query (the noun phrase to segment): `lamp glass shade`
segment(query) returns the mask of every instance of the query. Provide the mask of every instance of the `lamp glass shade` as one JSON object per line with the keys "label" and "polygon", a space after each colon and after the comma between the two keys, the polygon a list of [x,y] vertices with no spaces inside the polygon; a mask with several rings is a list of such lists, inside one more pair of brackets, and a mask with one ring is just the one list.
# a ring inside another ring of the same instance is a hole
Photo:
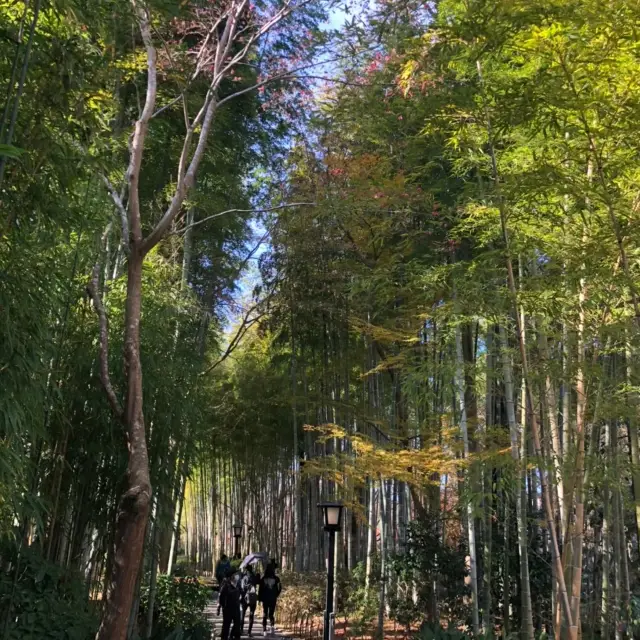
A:
{"label": "lamp glass shade", "polygon": [[240,537],[242,533],[242,525],[236,524],[233,525],[234,537]]}
{"label": "lamp glass shade", "polygon": [[324,529],[336,531],[340,529],[343,507],[343,505],[339,503],[324,503],[319,505],[323,510]]}
{"label": "lamp glass shade", "polygon": [[340,526],[342,506],[329,506],[326,510],[326,521],[327,525],[332,526]]}

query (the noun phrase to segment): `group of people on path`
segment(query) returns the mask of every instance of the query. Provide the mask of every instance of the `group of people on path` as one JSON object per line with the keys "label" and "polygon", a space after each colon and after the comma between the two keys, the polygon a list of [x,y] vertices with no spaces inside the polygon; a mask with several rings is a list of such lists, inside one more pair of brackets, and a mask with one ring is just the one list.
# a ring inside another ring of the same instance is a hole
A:
{"label": "group of people on path", "polygon": [[280,580],[276,573],[275,561],[271,560],[267,565],[263,576],[256,572],[251,565],[247,565],[243,571],[234,571],[228,558],[223,554],[216,567],[216,578],[220,587],[219,593],[218,616],[222,610],[223,620],[221,640],[239,639],[244,631],[244,625],[247,609],[249,613],[248,637],[252,636],[254,617],[258,602],[262,602],[263,612],[263,636],[267,636],[267,624],[270,624],[270,633],[274,634],[275,612],[278,598],[282,589]]}

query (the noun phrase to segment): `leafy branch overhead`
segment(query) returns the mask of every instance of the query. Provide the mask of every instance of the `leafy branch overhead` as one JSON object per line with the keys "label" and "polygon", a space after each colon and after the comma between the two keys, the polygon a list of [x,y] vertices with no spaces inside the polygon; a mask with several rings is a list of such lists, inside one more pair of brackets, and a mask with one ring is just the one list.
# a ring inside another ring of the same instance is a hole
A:
{"label": "leafy branch overhead", "polygon": [[382,444],[371,437],[347,433],[344,428],[337,425],[326,424],[316,426],[306,425],[305,430],[317,434],[318,443],[326,443],[333,439],[344,442],[345,452],[328,459],[320,458],[312,459],[304,465],[305,474],[329,476],[340,485],[365,486],[367,478],[380,476],[386,479],[395,479],[421,488],[438,481],[439,476],[458,472],[468,465],[457,454],[460,447],[455,443],[455,434],[449,433],[441,444],[426,448],[408,448],[400,441]]}

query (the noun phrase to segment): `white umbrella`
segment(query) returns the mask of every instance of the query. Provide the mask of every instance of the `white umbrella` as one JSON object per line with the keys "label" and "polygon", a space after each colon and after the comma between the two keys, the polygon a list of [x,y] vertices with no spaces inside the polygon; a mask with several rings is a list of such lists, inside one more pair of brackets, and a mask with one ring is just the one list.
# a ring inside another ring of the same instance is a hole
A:
{"label": "white umbrella", "polygon": [[260,561],[265,562],[268,560],[268,554],[265,552],[255,552],[257,553],[252,553],[245,557],[240,566],[240,569],[244,569],[247,565],[254,564]]}

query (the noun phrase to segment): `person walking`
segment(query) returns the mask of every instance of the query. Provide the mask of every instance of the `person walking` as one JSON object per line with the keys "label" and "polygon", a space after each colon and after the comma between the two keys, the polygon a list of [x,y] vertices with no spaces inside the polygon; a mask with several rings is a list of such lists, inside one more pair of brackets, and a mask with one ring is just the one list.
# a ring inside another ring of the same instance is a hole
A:
{"label": "person walking", "polygon": [[257,589],[260,582],[260,576],[255,573],[252,566],[248,565],[245,570],[241,579],[242,605],[242,616],[241,629],[244,634],[244,624],[247,608],[249,611],[249,617],[248,636],[251,637],[257,603]]}
{"label": "person walking", "polygon": [[241,594],[238,575],[233,573],[232,569],[229,569],[227,577],[223,582],[219,597],[219,604],[222,608],[223,622],[221,640],[228,640],[232,638],[239,640],[241,636]]}
{"label": "person walking", "polygon": [[[215,572],[215,576],[218,583],[219,595],[222,590],[223,584],[230,569],[231,569],[231,565],[229,561],[227,556],[223,553],[220,558],[216,565]],[[218,601],[217,615],[219,616],[221,607],[220,597]]]}
{"label": "person walking", "polygon": [[262,602],[263,608],[263,635],[267,637],[267,621],[270,621],[270,633],[273,634],[275,625],[275,612],[278,598],[282,590],[282,586],[279,578],[276,574],[274,566],[272,562],[266,569],[263,578],[260,580],[258,598]]}

